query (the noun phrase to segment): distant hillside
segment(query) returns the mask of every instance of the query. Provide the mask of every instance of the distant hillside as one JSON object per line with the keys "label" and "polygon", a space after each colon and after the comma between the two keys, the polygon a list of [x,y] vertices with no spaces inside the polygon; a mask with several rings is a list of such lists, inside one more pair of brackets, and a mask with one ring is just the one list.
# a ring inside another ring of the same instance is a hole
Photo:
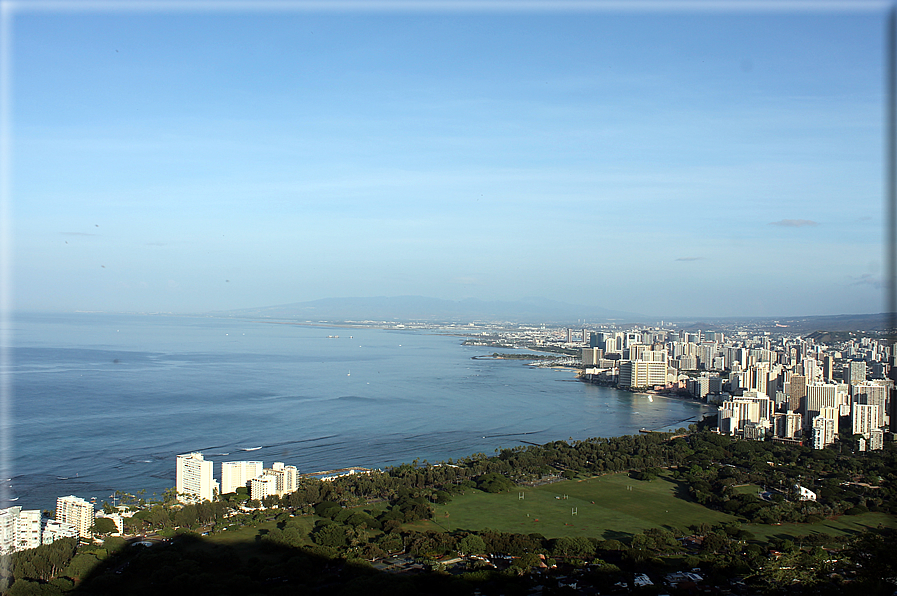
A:
{"label": "distant hillside", "polygon": [[827,332],[839,334],[843,332],[855,332],[859,331],[872,332],[881,332],[885,331],[889,322],[889,317],[885,314],[877,314],[851,315],[835,315],[804,317],[795,317],[784,319],[778,319],[779,324],[786,325],[789,331],[795,333]]}
{"label": "distant hillside", "polygon": [[847,331],[823,331],[815,331],[805,336],[809,339],[813,339],[816,343],[823,344],[829,344],[842,343],[856,337],[856,333]]}
{"label": "distant hillside", "polygon": [[[822,344],[832,341],[843,341],[849,338],[849,333],[883,333],[889,325],[888,314],[874,314],[831,315],[798,317],[748,317],[706,318],[696,321],[677,321],[679,329],[685,331],[708,331],[743,328],[751,328],[757,331],[769,331],[776,334],[802,335],[812,337]],[[671,321],[677,320],[671,317]]]}
{"label": "distant hillside", "polygon": [[613,310],[592,306],[570,304],[546,299],[529,298],[518,301],[485,301],[474,299],[455,301],[417,296],[395,296],[397,297],[343,298],[329,298],[307,302],[229,311],[218,313],[234,316],[244,316],[315,321],[413,321],[436,322],[500,321],[515,322],[540,322],[573,325],[579,320],[594,322],[604,322],[612,320],[622,322],[637,322],[651,320],[645,315]]}

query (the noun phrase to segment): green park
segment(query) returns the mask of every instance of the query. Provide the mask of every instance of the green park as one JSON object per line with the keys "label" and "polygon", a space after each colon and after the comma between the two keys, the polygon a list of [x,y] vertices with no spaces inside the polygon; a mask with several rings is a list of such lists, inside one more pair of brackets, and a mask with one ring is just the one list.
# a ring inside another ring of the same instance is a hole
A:
{"label": "green park", "polygon": [[[627,540],[637,533],[650,528],[663,528],[681,530],[705,524],[711,525],[738,521],[739,517],[700,505],[689,498],[686,484],[665,474],[651,481],[635,480],[626,474],[618,473],[578,480],[570,480],[534,487],[524,486],[499,494],[472,490],[456,497],[448,504],[435,506],[433,519],[408,524],[409,529],[442,531],[469,530],[473,531],[490,530],[522,534],[537,533],[549,538],[572,536]],[[897,527],[897,517],[884,513],[865,513],[860,515],[842,516],[813,523],[794,523],[774,525],[743,523],[742,527],[764,542],[770,537],[791,538],[816,533],[838,536],[878,527]]]}

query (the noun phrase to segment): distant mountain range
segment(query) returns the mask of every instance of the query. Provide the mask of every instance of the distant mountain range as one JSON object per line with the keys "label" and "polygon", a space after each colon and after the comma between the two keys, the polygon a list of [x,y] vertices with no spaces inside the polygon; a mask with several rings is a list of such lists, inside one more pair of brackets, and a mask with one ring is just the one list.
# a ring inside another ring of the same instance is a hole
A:
{"label": "distant mountain range", "polygon": [[678,322],[679,328],[684,330],[697,329],[733,328],[747,325],[756,329],[799,334],[806,334],[814,331],[847,332],[884,330],[892,319],[884,314],[851,314],[816,316],[764,317],[709,317],[705,318],[661,317],[584,305],[573,304],[541,298],[526,298],[516,301],[485,301],[471,298],[457,301],[418,296],[394,296],[390,297],[353,297],[327,298],[313,301],[244,309],[221,311],[214,314],[229,316],[317,322],[422,322],[431,323],[454,322],[466,323],[470,322],[547,324],[573,326],[604,323],[629,324],[656,324],[661,319]]}
{"label": "distant mountain range", "polygon": [[587,322],[632,322],[653,321],[652,317],[636,313],[612,310],[599,307],[573,304],[539,298],[525,298],[518,301],[485,301],[477,299],[467,299],[456,301],[417,296],[394,296],[396,297],[332,298],[274,306],[234,310],[218,313],[234,316],[259,317],[319,322],[376,321],[469,322],[473,321],[547,323],[571,324],[583,320]]}

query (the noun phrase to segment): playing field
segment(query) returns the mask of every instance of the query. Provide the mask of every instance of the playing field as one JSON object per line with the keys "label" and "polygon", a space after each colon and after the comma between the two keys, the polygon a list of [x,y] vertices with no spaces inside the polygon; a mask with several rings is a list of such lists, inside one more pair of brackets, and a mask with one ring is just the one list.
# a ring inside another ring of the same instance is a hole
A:
{"label": "playing field", "polygon": [[881,525],[885,527],[897,528],[897,518],[885,513],[872,512],[854,516],[843,515],[835,519],[823,521],[811,524],[784,524],[778,525],[742,524],[744,529],[753,533],[757,540],[767,540],[772,537],[791,539],[800,536],[821,533],[837,536],[852,534]]}
{"label": "playing field", "polygon": [[661,478],[649,482],[634,480],[623,473],[578,481],[566,481],[534,488],[522,487],[509,493],[489,494],[476,491],[457,497],[448,505],[436,506],[433,529],[488,529],[520,533],[539,533],[549,538],[564,536],[591,536],[605,539],[627,537],[644,529],[664,526],[684,529],[690,525],[706,522],[711,524],[735,520],[734,516],[708,509],[698,504],[676,496],[686,490],[671,479]]}

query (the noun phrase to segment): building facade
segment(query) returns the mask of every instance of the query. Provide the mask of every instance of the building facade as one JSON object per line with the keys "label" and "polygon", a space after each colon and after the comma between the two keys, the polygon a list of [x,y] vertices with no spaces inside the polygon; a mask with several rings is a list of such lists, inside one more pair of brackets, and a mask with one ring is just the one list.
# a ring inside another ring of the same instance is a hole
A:
{"label": "building facade", "polygon": [[221,490],[223,494],[235,492],[238,487],[246,487],[250,480],[257,477],[262,474],[264,466],[262,461],[239,461],[235,462],[223,462],[221,476]]}
{"label": "building facade", "polygon": [[79,538],[78,530],[70,524],[54,520],[47,520],[42,530],[42,544],[49,544],[61,538]]}
{"label": "building facade", "polygon": [[665,361],[654,361],[637,360],[633,361],[621,361],[619,368],[619,374],[618,387],[625,388],[646,388],[666,384],[666,380],[667,366]]}
{"label": "building facade", "polygon": [[188,503],[213,500],[220,491],[220,487],[213,477],[213,462],[204,460],[202,453],[195,453],[177,455],[176,472],[176,491],[180,502]]}
{"label": "building facade", "polygon": [[94,508],[92,504],[83,499],[71,495],[57,498],[55,517],[56,521],[71,525],[77,532],[79,537],[91,539],[92,535],[89,528],[94,524],[95,517]]}

